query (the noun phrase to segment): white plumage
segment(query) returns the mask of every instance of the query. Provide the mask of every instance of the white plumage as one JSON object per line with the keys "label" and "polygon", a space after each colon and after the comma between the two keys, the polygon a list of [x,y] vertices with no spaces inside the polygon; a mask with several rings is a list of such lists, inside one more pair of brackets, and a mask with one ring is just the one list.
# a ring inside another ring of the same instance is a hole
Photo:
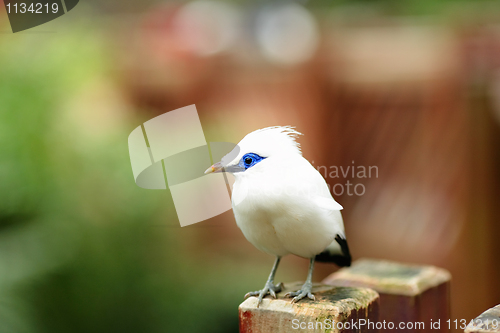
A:
{"label": "white plumage", "polygon": [[275,286],[273,281],[275,272],[281,257],[291,254],[310,259],[311,263],[308,279],[301,290],[290,294],[296,302],[306,296],[315,299],[311,292],[311,281],[314,259],[333,262],[343,266],[350,265],[350,255],[347,245],[341,212],[342,207],[332,197],[325,181],[321,175],[303,156],[295,139],[300,133],[289,127],[269,127],[250,133],[242,139],[236,148],[219,162],[208,169],[206,173],[224,170],[234,174],[235,178],[232,194],[232,204],[236,222],[246,238],[259,250],[276,256],[277,260],[264,289],[246,295],[259,296],[259,304],[264,296],[268,293],[275,297],[275,292],[281,291],[281,285]]}

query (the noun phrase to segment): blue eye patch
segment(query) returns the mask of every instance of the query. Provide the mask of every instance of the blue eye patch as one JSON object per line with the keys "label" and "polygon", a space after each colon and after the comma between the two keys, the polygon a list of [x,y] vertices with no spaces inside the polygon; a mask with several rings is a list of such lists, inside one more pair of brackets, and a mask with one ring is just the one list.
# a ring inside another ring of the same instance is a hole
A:
{"label": "blue eye patch", "polygon": [[238,165],[245,170],[253,166],[266,158],[267,157],[261,157],[260,155],[253,153],[247,153],[249,154],[245,154],[241,159]]}

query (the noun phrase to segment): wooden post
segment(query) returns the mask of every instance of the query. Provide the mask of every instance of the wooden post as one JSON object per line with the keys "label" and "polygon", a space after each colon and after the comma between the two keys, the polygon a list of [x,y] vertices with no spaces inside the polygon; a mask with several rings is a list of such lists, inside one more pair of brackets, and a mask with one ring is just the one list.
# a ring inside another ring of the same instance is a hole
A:
{"label": "wooden post", "polygon": [[465,330],[465,333],[485,333],[500,332],[500,305],[498,305],[489,309],[476,318],[469,324]]}
{"label": "wooden post", "polygon": [[360,259],[348,268],[344,268],[326,278],[322,283],[338,286],[354,286],[372,288],[380,294],[380,321],[392,322],[395,326],[404,325],[397,328],[399,332],[449,332],[447,321],[450,317],[449,306],[450,275],[448,271],[431,266],[421,266],[404,264],[382,260],[366,259]]}
{"label": "wooden post", "polygon": [[240,333],[284,333],[305,331],[310,332],[378,332],[375,326],[378,321],[378,303],[379,297],[376,292],[368,288],[346,287],[335,287],[318,284],[313,284],[313,290],[316,300],[304,299],[294,304],[291,303],[291,298],[282,298],[286,292],[299,290],[302,283],[285,284],[285,289],[278,296],[276,300],[267,295],[257,309],[257,297],[250,297],[239,306],[239,321]]}

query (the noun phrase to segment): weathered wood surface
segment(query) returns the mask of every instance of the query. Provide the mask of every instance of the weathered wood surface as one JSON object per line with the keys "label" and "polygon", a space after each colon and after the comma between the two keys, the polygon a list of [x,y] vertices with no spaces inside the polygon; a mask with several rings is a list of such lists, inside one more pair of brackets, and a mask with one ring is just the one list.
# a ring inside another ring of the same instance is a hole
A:
{"label": "weathered wood surface", "polygon": [[[431,266],[423,266],[404,264],[384,260],[360,259],[351,266],[340,270],[326,278],[322,283],[338,286],[352,286],[372,288],[380,294],[380,321],[393,322],[396,326],[404,322],[403,328],[398,328],[398,332],[429,332],[431,323],[441,322],[440,328],[434,327],[431,332],[448,332],[448,326],[444,323],[450,318],[449,303],[450,282],[451,276],[446,270]],[[412,325],[410,330],[407,325]]]}
{"label": "weathered wood surface", "polygon": [[[277,299],[267,296],[257,308],[257,297],[250,297],[239,306],[239,321],[240,333],[268,333],[309,332],[378,332],[378,330],[368,328],[368,320],[372,323],[378,322],[379,295],[369,288],[345,287],[335,287],[319,284],[313,284],[313,290],[316,300],[304,299],[294,304],[291,303],[291,298],[282,298],[285,293],[300,289],[303,283],[291,283],[285,285],[284,290],[277,295]],[[358,323],[363,323],[364,319],[366,324],[361,328]],[[344,324],[348,322],[349,329]],[[353,328],[352,323],[357,323]]]}
{"label": "weathered wood surface", "polygon": [[466,333],[483,333],[500,332],[500,305],[498,305],[489,309],[473,320],[468,326],[465,330]]}

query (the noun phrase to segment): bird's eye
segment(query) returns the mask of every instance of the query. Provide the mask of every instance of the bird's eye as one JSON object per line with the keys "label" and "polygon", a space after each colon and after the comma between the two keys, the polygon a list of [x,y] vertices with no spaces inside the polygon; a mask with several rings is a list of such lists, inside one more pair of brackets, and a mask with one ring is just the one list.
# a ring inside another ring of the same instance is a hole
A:
{"label": "bird's eye", "polygon": [[248,153],[243,156],[239,162],[239,166],[244,169],[243,171],[248,169],[252,167],[256,164],[266,158],[262,157],[257,154],[253,153]]}

